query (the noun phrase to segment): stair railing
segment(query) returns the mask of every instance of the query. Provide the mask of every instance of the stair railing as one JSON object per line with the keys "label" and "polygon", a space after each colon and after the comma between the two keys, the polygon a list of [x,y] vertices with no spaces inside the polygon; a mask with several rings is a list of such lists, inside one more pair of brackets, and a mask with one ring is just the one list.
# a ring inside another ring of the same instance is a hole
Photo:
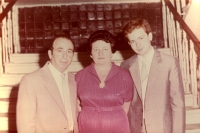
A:
{"label": "stair railing", "polygon": [[176,0],[173,4],[168,0],[162,0],[163,23],[164,37],[164,41],[165,47],[169,47],[171,50],[171,54],[176,57],[179,58],[182,74],[184,85],[185,94],[186,93],[191,93],[193,96],[193,106],[194,108],[199,107],[198,102],[199,98],[198,93],[198,88],[197,84],[199,84],[197,71],[199,71],[199,65],[198,54],[200,50],[200,42],[193,32],[190,29],[179,14],[181,14],[181,10],[180,5],[181,5],[180,0]]}
{"label": "stair railing", "polygon": [[0,4],[0,16],[1,14],[0,21],[1,34],[0,41],[0,75],[4,73],[4,65],[9,62],[9,55],[13,53],[13,37],[12,16],[12,10],[11,10],[13,5],[15,4],[16,0],[7,2],[4,1],[6,0],[2,0]]}

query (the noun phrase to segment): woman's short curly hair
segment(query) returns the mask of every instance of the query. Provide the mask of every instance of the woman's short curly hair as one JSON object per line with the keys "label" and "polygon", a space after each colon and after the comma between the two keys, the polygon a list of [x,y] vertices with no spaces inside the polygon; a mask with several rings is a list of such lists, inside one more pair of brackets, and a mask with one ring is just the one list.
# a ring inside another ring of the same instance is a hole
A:
{"label": "woman's short curly hair", "polygon": [[111,49],[113,54],[116,50],[115,49],[115,38],[109,31],[105,30],[98,30],[94,32],[90,35],[88,42],[88,50],[91,54],[92,46],[92,44],[96,41],[101,40],[107,42],[105,43],[110,43]]}

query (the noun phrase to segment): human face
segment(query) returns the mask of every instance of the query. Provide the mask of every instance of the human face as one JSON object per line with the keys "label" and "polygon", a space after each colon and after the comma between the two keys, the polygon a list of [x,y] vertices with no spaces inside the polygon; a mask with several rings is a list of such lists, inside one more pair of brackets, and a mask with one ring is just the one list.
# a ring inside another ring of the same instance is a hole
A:
{"label": "human face", "polygon": [[98,40],[92,43],[92,48],[91,57],[93,60],[96,66],[97,65],[110,65],[112,56],[111,46],[110,43],[105,43],[107,42],[100,40]]}
{"label": "human face", "polygon": [[147,34],[144,30],[143,28],[137,28],[139,29],[134,29],[131,33],[127,35],[128,41],[129,39],[129,43],[134,51],[139,55],[143,57],[147,57],[146,56],[150,50],[151,48],[151,42],[150,42],[152,39],[152,33]]}
{"label": "human face", "polygon": [[53,50],[51,51],[50,49],[48,52],[48,56],[49,54],[50,61],[55,68],[62,73],[63,72],[67,69],[71,62],[73,57],[73,53],[74,47],[71,41],[65,38],[58,38],[54,41],[53,46]]}

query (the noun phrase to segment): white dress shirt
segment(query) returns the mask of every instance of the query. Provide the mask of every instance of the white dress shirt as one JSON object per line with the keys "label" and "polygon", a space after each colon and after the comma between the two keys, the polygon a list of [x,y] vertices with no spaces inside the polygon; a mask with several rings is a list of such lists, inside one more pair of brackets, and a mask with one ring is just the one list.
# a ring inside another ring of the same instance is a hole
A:
{"label": "white dress shirt", "polygon": [[[68,71],[66,70],[62,73],[59,71],[49,62],[48,66],[51,72],[58,87],[61,97],[63,101],[63,103],[65,103],[64,100],[63,90],[62,86],[63,88],[63,82],[62,84],[63,80],[62,82],[63,78],[62,76],[64,73],[65,77],[66,81],[65,80],[67,87],[67,91],[65,91],[69,94],[68,79]],[[73,122],[72,111],[68,111],[71,110],[71,105],[67,105],[67,108],[65,104],[64,104],[65,105],[65,109],[68,116],[68,122],[70,127],[68,128],[71,130],[73,130]],[[69,99],[70,101],[70,97],[68,97]]]}
{"label": "white dress shirt", "polygon": [[[151,45],[151,48],[149,52],[145,58],[141,57],[143,56],[138,55],[139,68],[140,72],[140,78],[141,76],[141,72],[143,60],[144,60],[144,62],[146,65],[146,67],[148,75],[147,78],[142,82],[141,80],[142,93],[142,97],[143,109],[144,110],[145,105],[144,107],[145,100],[146,88],[147,90],[146,86],[147,88],[148,78],[149,74],[152,61],[154,53],[154,49]],[[143,110],[143,119],[145,117],[144,112]]]}

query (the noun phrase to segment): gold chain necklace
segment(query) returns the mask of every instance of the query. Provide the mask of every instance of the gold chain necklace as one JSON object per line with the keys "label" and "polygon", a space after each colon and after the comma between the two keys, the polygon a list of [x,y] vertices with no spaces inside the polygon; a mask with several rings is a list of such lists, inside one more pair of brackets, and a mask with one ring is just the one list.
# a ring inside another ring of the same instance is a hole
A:
{"label": "gold chain necklace", "polygon": [[99,87],[99,88],[103,89],[105,86],[105,80],[112,65],[112,64],[108,66],[110,67],[105,68],[105,71],[108,71],[105,77],[105,79],[104,77],[102,81],[98,73],[100,69],[99,67],[98,69],[98,67],[94,65],[94,67],[97,72],[97,74],[100,80]]}

